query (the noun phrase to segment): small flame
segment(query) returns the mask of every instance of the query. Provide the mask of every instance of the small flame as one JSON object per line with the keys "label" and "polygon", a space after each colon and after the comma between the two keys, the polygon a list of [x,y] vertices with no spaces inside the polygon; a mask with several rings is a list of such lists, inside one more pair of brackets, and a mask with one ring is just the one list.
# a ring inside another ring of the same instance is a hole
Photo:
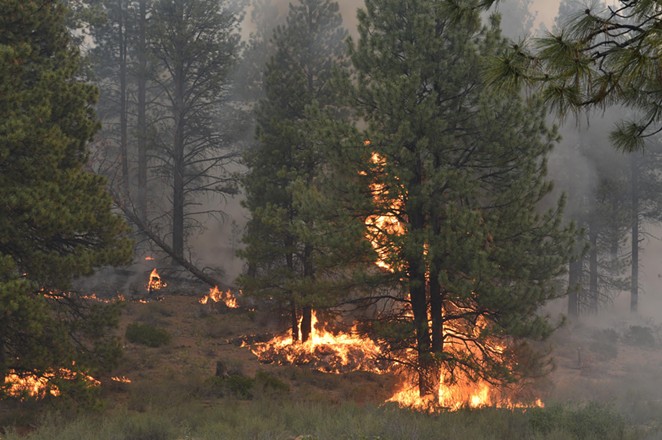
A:
{"label": "small flame", "polygon": [[149,280],[147,286],[148,293],[160,289],[167,287],[167,284],[161,280],[161,278],[155,267],[150,274]]}
{"label": "small flame", "polygon": [[132,383],[131,379],[125,376],[115,376],[111,377],[111,379],[112,381],[120,383]]}
{"label": "small flame", "polygon": [[146,256],[145,259],[145,261],[154,261],[155,259],[154,257],[150,256]]}
{"label": "small flame", "polygon": [[218,286],[214,286],[214,287],[210,289],[209,293],[201,298],[198,302],[203,305],[208,303],[210,299],[215,303],[222,302],[229,308],[238,308],[239,306],[236,298],[233,293],[229,290],[225,292],[219,291]]}

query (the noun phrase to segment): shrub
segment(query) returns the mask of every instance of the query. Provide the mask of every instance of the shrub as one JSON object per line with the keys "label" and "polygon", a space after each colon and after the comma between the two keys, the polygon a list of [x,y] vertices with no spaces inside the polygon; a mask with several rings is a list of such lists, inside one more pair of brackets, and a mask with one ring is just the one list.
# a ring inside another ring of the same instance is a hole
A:
{"label": "shrub", "polygon": [[166,330],[158,328],[148,324],[130,323],[126,330],[126,337],[129,342],[135,343],[151,347],[159,347],[168,344],[171,339],[171,335]]}
{"label": "shrub", "polygon": [[656,345],[656,339],[652,329],[648,327],[633,325],[628,328],[629,329],[625,332],[624,339],[630,345],[646,347],[651,347]]}

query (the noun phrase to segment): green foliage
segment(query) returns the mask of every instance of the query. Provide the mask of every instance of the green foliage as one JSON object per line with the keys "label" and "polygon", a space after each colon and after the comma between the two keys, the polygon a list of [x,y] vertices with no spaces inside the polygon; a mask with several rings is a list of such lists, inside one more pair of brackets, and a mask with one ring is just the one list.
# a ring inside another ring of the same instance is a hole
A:
{"label": "green foliage", "polygon": [[590,403],[583,406],[575,408],[557,405],[543,409],[531,409],[526,413],[532,430],[536,433],[548,434],[561,431],[571,439],[602,439],[606,438],[619,439],[625,438],[626,422],[624,418],[609,408],[595,403]]}
{"label": "green foliage", "polygon": [[212,377],[206,381],[205,385],[209,387],[208,393],[216,397],[234,397],[239,399],[248,400],[253,399],[253,391],[255,383],[255,379],[239,374],[231,374],[226,377]]}
{"label": "green foliage", "polygon": [[[344,121],[347,115],[334,86],[335,75],[347,77],[341,72],[347,65],[344,41],[348,32],[343,28],[338,3],[327,0],[302,0],[290,6],[286,24],[275,28],[271,42],[274,51],[264,70],[264,98],[257,105],[257,144],[243,156],[249,171],[243,179],[246,195],[245,205],[251,215],[243,240],[246,246],[239,254],[246,259],[248,271],[240,280],[245,293],[273,299],[281,306],[288,305],[294,315],[303,307],[325,307],[338,302],[338,298],[347,294],[351,276],[347,268],[348,262],[367,249],[362,230],[362,218],[345,216],[345,206],[329,194],[345,182],[355,180],[358,175],[358,161],[344,161],[346,175],[336,174],[340,160],[347,157],[341,146],[350,139],[356,148],[364,141],[353,131],[337,121]],[[353,197],[353,204],[362,203]]]}
{"label": "green foliage", "polygon": [[127,326],[125,335],[128,341],[150,347],[160,347],[169,344],[172,336],[165,330],[148,324],[136,323],[132,323]]}
{"label": "green foliage", "polygon": [[2,0],[0,6],[3,12],[0,20],[0,184],[0,297],[5,312],[0,319],[0,378],[10,370],[43,372],[48,369],[71,368],[75,359],[79,368],[100,369],[115,362],[119,346],[111,332],[116,314],[94,309],[76,300],[75,296],[56,293],[68,287],[74,278],[92,273],[99,266],[124,264],[130,259],[131,251],[128,229],[122,219],[111,211],[111,199],[105,189],[106,180],[87,171],[88,152],[87,145],[98,128],[94,108],[97,92],[94,87],[81,81],[81,61],[79,52],[73,45],[65,24],[66,10],[61,2]]}
{"label": "green foliage", "polygon": [[576,112],[586,108],[600,108],[617,103],[633,108],[635,115],[618,123],[611,135],[611,140],[618,149],[625,151],[634,151],[642,148],[644,139],[657,132],[660,119],[658,77],[660,53],[659,49],[660,39],[658,28],[660,24],[657,2],[647,0],[617,1],[615,6],[607,7],[606,3],[596,2],[587,7],[562,4],[562,12],[569,15],[561,18],[553,32],[541,38],[534,39],[533,44],[515,44],[509,50],[495,56],[487,74],[488,82],[495,86],[508,88],[528,83],[540,88],[548,103],[553,104],[562,115],[569,111]]}

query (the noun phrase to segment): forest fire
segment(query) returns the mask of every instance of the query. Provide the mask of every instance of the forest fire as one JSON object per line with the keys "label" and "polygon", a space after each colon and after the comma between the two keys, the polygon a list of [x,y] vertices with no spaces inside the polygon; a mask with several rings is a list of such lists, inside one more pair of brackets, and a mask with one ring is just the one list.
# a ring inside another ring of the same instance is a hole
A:
{"label": "forest fire", "polygon": [[[439,372],[438,385],[438,396],[430,395],[421,398],[422,382],[421,376],[427,373],[406,374],[406,368],[394,367],[390,370],[403,379],[397,391],[387,401],[396,403],[400,406],[423,411],[456,410],[461,408],[498,407],[512,408],[519,407],[538,407],[544,405],[539,398],[530,403],[523,403],[512,397],[509,390],[479,378],[477,374],[468,373],[457,368],[453,372],[444,369],[448,364],[452,365],[454,360],[469,360],[468,370],[481,370],[494,362],[509,368],[516,363],[503,345],[504,341],[483,336],[483,331],[488,325],[483,315],[470,313],[466,315],[467,311],[478,310],[472,298],[476,293],[472,292],[463,302],[440,302],[438,314],[444,317],[438,331],[443,343],[443,352],[437,353],[448,362],[434,367]],[[372,152],[370,162],[373,171],[377,177],[369,184],[377,214],[365,218],[366,235],[376,254],[375,265],[390,272],[399,272],[406,274],[408,270],[399,254],[398,238],[407,234],[407,209],[403,196],[407,192],[399,186],[398,179],[394,178],[389,185],[386,167],[386,158],[377,152]],[[423,308],[427,327],[434,320],[430,303],[432,294],[429,252],[430,244],[426,242],[421,247],[421,260],[425,266],[424,280],[426,287],[422,296],[427,305]],[[404,307],[398,304],[400,318],[415,322],[410,292],[405,292]],[[404,365],[420,365],[420,358],[415,350],[407,349],[396,355]],[[426,387],[436,382],[433,378],[437,374],[431,372],[426,379]],[[430,328],[428,337],[435,340],[434,328]],[[365,141],[364,146],[371,147],[371,141]]]}
{"label": "forest fire", "polygon": [[204,305],[211,301],[214,303],[223,302],[227,308],[238,308],[239,306],[236,298],[233,293],[229,290],[223,292],[219,290],[218,286],[214,286],[214,287],[210,289],[209,293],[201,298],[198,302]]}
{"label": "forest fire", "polygon": [[161,280],[161,278],[155,267],[150,274],[147,286],[146,287],[148,292],[150,293],[157,290],[167,287],[167,284]]}
{"label": "forest fire", "polygon": [[454,411],[464,408],[477,408],[490,407],[514,409],[519,408],[544,407],[544,404],[540,398],[535,398],[528,402],[518,400],[507,395],[507,391],[482,380],[475,381],[463,374],[453,383],[446,383],[443,371],[440,378],[438,402],[432,402],[420,395],[416,376],[403,376],[409,379],[402,382],[395,393],[386,402],[395,402],[399,406],[426,412],[437,412],[443,409]]}
{"label": "forest fire", "polygon": [[57,372],[53,371],[49,371],[45,372],[41,375],[31,374],[20,374],[11,369],[5,377],[5,395],[23,400],[27,398],[39,399],[43,399],[49,395],[55,397],[60,396],[60,390],[54,382],[53,384],[54,379],[75,380],[82,374],[82,378],[89,387],[97,387],[102,383],[91,376],[64,368],[60,368]]}
{"label": "forest fire", "polygon": [[291,334],[284,334],[277,336],[265,343],[255,344],[249,348],[261,361],[266,363],[275,362],[281,364],[308,365],[319,371],[330,373],[344,373],[354,371],[371,371],[380,373],[386,371],[386,367],[378,358],[381,353],[381,349],[374,341],[357,333],[354,327],[347,333],[332,333],[319,324],[315,312],[312,312],[312,332],[309,339],[303,343],[293,342]]}

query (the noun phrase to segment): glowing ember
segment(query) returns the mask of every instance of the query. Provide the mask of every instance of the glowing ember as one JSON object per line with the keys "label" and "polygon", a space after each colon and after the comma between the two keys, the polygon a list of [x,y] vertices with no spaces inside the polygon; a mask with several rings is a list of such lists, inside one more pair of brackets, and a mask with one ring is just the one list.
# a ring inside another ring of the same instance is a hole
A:
{"label": "glowing ember", "polygon": [[[35,374],[20,374],[11,369],[5,377],[5,392],[7,396],[23,400],[29,398],[42,399],[49,395],[56,397],[60,395],[60,389],[51,381],[55,378],[70,380],[74,380],[82,373],[63,368],[56,372],[52,371],[48,371],[39,376]],[[83,380],[91,387],[95,387],[101,384],[98,380],[88,375],[83,375]]]}
{"label": "glowing ember", "polygon": [[220,291],[216,285],[215,287],[211,288],[208,294],[202,297],[198,302],[203,305],[208,303],[210,300],[214,303],[222,302],[229,308],[238,308],[239,306],[236,298],[230,290],[228,290],[225,292]]}
{"label": "glowing ember", "polygon": [[159,290],[163,288],[167,287],[167,284],[161,280],[161,278],[155,267],[150,274],[149,280],[147,286],[147,291],[151,293],[152,291]]}
{"label": "glowing ember", "polygon": [[153,261],[155,260],[154,257],[150,256],[146,256],[145,259],[145,261]]}
{"label": "glowing ember", "polygon": [[293,343],[290,333],[277,336],[265,343],[254,344],[250,349],[262,362],[274,362],[282,364],[309,365],[320,371],[330,373],[341,373],[360,370],[365,371],[383,372],[387,369],[378,359],[382,349],[373,341],[358,334],[354,326],[349,333],[333,333],[323,328],[318,322],[315,312],[312,312],[312,332],[309,339],[303,343]]}

